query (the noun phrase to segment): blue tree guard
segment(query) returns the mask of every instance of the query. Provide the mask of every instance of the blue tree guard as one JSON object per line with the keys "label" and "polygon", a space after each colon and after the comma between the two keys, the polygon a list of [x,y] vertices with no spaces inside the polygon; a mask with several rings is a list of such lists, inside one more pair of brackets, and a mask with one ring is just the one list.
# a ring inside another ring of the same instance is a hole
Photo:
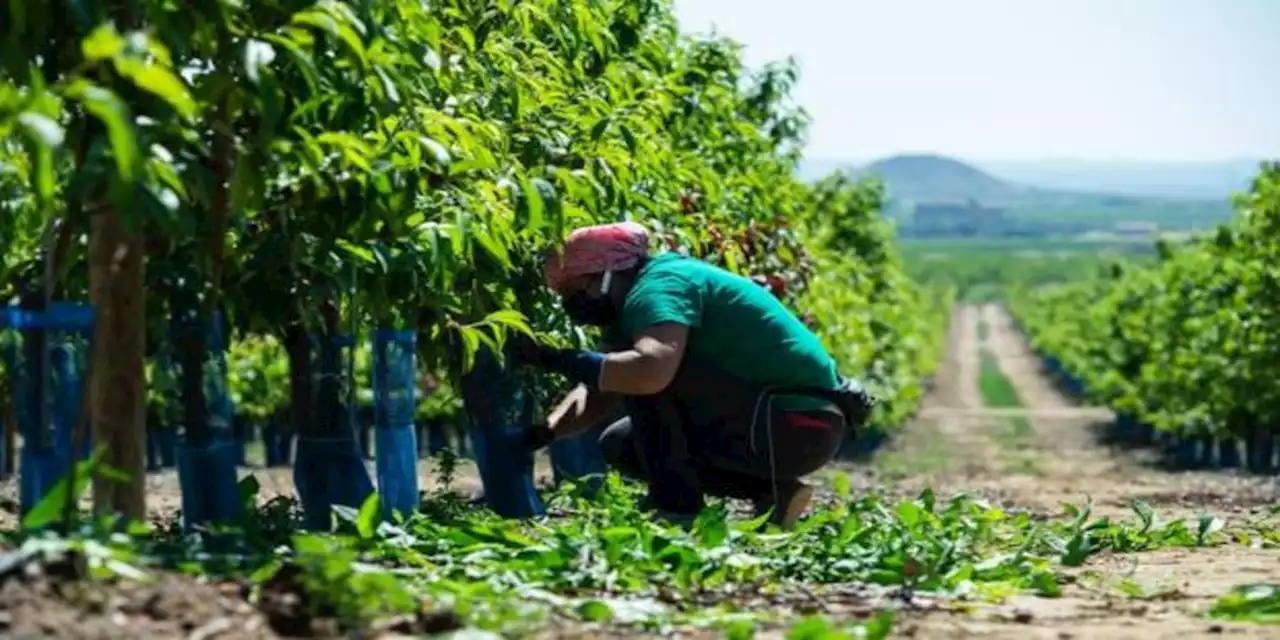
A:
{"label": "blue tree guard", "polygon": [[[89,354],[87,337],[72,338],[54,346],[51,355],[52,374],[54,375],[53,395],[55,404],[53,415],[56,423],[66,434],[66,447],[69,452],[73,446],[73,436],[83,399],[85,379]],[[88,458],[92,449],[92,434],[86,428],[77,459],[83,460]]]}
{"label": "blue tree guard", "polygon": [[318,400],[322,389],[321,380],[326,371],[339,371],[338,398],[329,398],[329,403],[316,403],[312,406],[341,406],[341,410],[331,424],[332,430],[303,429],[299,424],[294,470],[294,481],[303,509],[305,527],[312,530],[328,530],[331,525],[332,506],[341,505],[358,509],[374,490],[356,435],[355,384],[340,363],[346,360],[340,355],[343,348],[354,348],[354,339],[349,336],[334,337],[333,362],[325,363],[323,350],[316,347],[323,338],[312,336],[312,385],[313,399]]}
{"label": "blue tree guard", "polygon": [[1232,435],[1225,435],[1218,441],[1219,451],[1219,465],[1225,469],[1235,469],[1241,467],[1241,459],[1237,443],[1237,439]]}
{"label": "blue tree guard", "polygon": [[384,517],[390,518],[396,511],[406,517],[417,511],[419,504],[419,485],[417,473],[418,450],[414,420],[416,409],[416,334],[412,331],[379,330],[374,333],[373,356],[373,379],[375,418],[374,441],[378,486]]}
{"label": "blue tree guard", "polygon": [[[175,315],[171,321],[171,334],[176,338],[189,331],[206,331],[206,359],[204,365],[204,397],[207,408],[207,420],[203,430],[197,431],[178,420],[173,423],[183,426],[176,445],[177,463],[181,491],[184,528],[189,529],[211,523],[224,523],[239,517],[241,509],[237,480],[235,453],[231,428],[232,410],[228,385],[226,355],[227,345],[221,314],[215,314],[204,327],[190,315]],[[172,405],[180,412],[183,399],[179,397]],[[170,362],[184,376],[180,363],[175,359]]]}
{"label": "blue tree guard", "polygon": [[[91,335],[94,316],[92,308],[87,305],[53,301],[44,312],[11,307],[4,308],[0,320],[0,327],[19,331],[24,339],[10,341],[6,354],[15,419],[23,439],[20,455],[19,478],[20,512],[25,516],[70,469],[75,428],[82,405],[87,343]],[[40,408],[36,402],[41,384],[32,376],[39,363],[28,362],[23,351],[23,342],[34,331],[44,329],[51,368],[45,374],[48,425],[40,422]],[[89,438],[86,432],[80,458],[87,452]]]}
{"label": "blue tree guard", "polygon": [[504,370],[488,350],[482,348],[476,355],[474,368],[464,376],[464,404],[470,428],[471,443],[488,505],[495,513],[508,518],[528,518],[545,515],[545,506],[535,490],[533,479],[534,456],[520,445],[533,418],[533,399],[521,377],[513,372]]}

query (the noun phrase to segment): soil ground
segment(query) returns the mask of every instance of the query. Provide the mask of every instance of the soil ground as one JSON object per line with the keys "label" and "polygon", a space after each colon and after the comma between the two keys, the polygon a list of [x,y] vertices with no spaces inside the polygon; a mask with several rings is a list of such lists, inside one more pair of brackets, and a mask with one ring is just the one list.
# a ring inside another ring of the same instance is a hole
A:
{"label": "soil ground", "polygon": [[[1116,450],[1099,444],[1094,432],[1109,419],[1107,410],[1077,405],[1055,389],[1001,307],[961,305],[953,318],[947,355],[917,418],[868,465],[843,466],[859,490],[907,497],[930,485],[940,496],[965,491],[1010,506],[1057,516],[1063,502],[1082,504],[1091,497],[1096,513],[1128,517],[1133,499],[1151,503],[1161,520],[1211,513],[1234,525],[1267,512],[1280,493],[1273,481],[1229,472],[1169,472],[1158,469],[1149,453]],[[895,636],[933,638],[1117,638],[1280,637],[1277,628],[1212,622],[1203,616],[1212,601],[1235,585],[1250,582],[1280,582],[1280,552],[1234,545],[1204,549],[1181,549],[1095,558],[1077,572],[1061,598],[1018,597],[1002,605],[981,606],[966,614],[941,611],[903,612],[895,621]],[[0,570],[0,635],[7,637],[119,637],[125,627],[135,637],[276,637],[262,612],[249,610],[232,585],[208,585],[171,577],[147,587],[77,589],[51,575],[6,581]],[[979,385],[981,349],[989,349],[1021,399],[1021,408],[986,409]],[[169,518],[179,505],[176,475],[169,471],[148,477],[149,502],[157,519]],[[246,468],[260,480],[262,500],[293,493],[291,470]],[[836,617],[864,615],[868,597],[852,584],[848,607],[837,594],[823,595],[823,608]],[[0,527],[12,527],[16,490],[11,480],[0,487]],[[481,487],[473,466],[465,462],[453,486],[467,493],[478,493]],[[433,463],[422,463],[423,490],[436,488]],[[612,637],[612,633],[562,631],[550,635],[564,637]],[[1120,583],[1140,586],[1146,597],[1123,594]],[[540,483],[550,478],[546,457],[537,464]],[[779,631],[762,633],[760,637],[783,637]]]}
{"label": "soil ground", "polygon": [[[915,420],[862,475],[867,483],[893,492],[913,492],[929,484],[940,496],[964,490],[1011,506],[1059,515],[1063,503],[1081,504],[1092,497],[1095,514],[1129,517],[1131,501],[1142,500],[1152,505],[1161,521],[1205,514],[1223,517],[1230,526],[1267,513],[1280,494],[1273,480],[1225,472],[1169,472],[1158,469],[1151,453],[1119,450],[1098,444],[1097,430],[1111,418],[1105,410],[1079,406],[1056,390],[1002,307],[965,305],[956,312],[948,355],[935,378],[936,388]],[[1177,549],[1096,558],[1081,568],[1061,598],[1018,597],[1002,606],[982,607],[968,615],[934,613],[902,617],[897,632],[930,638],[1117,638],[1280,637],[1280,629],[1244,624],[1221,624],[1204,618],[1214,600],[1239,583],[1280,581],[1280,552],[1235,545],[1201,549]],[[984,410],[976,382],[980,349],[989,348],[1021,399],[1024,409]],[[1148,597],[1124,596],[1116,588],[1123,580],[1141,586]]]}

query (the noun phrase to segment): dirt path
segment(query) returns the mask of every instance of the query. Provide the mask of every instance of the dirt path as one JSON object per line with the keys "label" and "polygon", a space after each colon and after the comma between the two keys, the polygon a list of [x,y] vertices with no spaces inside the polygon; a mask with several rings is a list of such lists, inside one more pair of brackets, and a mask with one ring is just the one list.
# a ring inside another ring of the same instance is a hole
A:
{"label": "dirt path", "polygon": [[[893,492],[912,492],[928,484],[941,494],[964,490],[1010,506],[1058,515],[1064,502],[1080,505],[1092,497],[1095,513],[1129,519],[1133,499],[1152,504],[1160,521],[1209,514],[1224,518],[1229,527],[1265,513],[1280,495],[1272,481],[1220,472],[1169,473],[1156,469],[1144,455],[1108,449],[1096,443],[1093,428],[1111,418],[1105,409],[1082,407],[1056,390],[1002,307],[964,305],[957,311],[948,355],[936,377],[936,389],[916,420],[874,465],[870,480]],[[1101,638],[1280,637],[1278,630],[1248,625],[1221,625],[1203,618],[1211,602],[1237,584],[1280,580],[1280,552],[1240,545],[1202,549],[1182,549],[1099,557],[1079,570],[1061,599],[1021,597],[1003,605],[979,609],[969,616],[932,616],[904,620],[900,630],[918,637],[1053,638]],[[1011,409],[984,409],[978,384],[980,351],[989,348],[1025,406]]]}
{"label": "dirt path", "polygon": [[[891,493],[915,493],[924,487],[953,483],[958,486],[980,479],[989,471],[984,461],[997,454],[995,443],[984,428],[986,414],[978,384],[978,374],[980,365],[978,329],[980,318],[977,308],[963,306],[954,314],[948,336],[948,350],[939,365],[933,391],[924,398],[917,420],[879,456],[877,470],[867,482]],[[864,476],[864,469],[854,469],[855,474]]]}

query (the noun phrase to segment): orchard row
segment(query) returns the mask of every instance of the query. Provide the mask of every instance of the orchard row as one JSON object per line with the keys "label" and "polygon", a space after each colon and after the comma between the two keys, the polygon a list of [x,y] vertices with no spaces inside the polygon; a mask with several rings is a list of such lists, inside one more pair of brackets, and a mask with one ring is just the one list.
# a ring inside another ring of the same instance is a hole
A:
{"label": "orchard row", "polygon": [[1280,165],[1266,164],[1248,192],[1239,198],[1237,219],[1185,244],[1159,243],[1159,260],[1149,266],[1115,263],[1101,277],[1020,292],[1014,299],[1015,313],[1049,363],[1073,388],[1114,409],[1127,436],[1146,438],[1157,432],[1182,464],[1237,465],[1242,441],[1252,469],[1272,471],[1280,420],[1280,286]]}
{"label": "orchard row", "polygon": [[[919,291],[907,279],[880,217],[879,187],[836,177],[806,185],[794,177],[807,117],[788,100],[797,70],[790,63],[745,69],[739,47],[728,40],[682,36],[668,0],[190,3],[181,7],[162,0],[58,3],[50,10],[14,12],[4,27],[0,86],[0,286],[22,309],[47,309],[52,301],[92,304],[94,323],[86,414],[110,464],[130,477],[95,477],[98,507],[139,517],[145,512],[141,456],[136,444],[146,421],[149,385],[153,418],[171,415],[175,427],[190,444],[216,439],[214,334],[174,332],[173,321],[209,326],[218,316],[230,332],[232,400],[261,417],[288,407],[292,428],[312,434],[334,427],[315,418],[327,403],[342,402],[339,386],[324,383],[353,368],[321,346],[390,329],[413,335],[417,370],[453,387],[481,351],[499,352],[509,332],[534,330],[557,342],[589,338],[571,327],[541,284],[540,256],[572,227],[627,218],[647,223],[659,239],[659,248],[687,251],[742,274],[761,278],[798,313],[806,315],[835,353],[846,373],[864,378],[886,401],[876,425],[896,425],[913,410],[938,348],[950,296]],[[38,357],[10,361],[34,381],[47,377]],[[29,356],[56,338],[34,330],[23,336]],[[48,384],[35,384],[19,405],[44,406]],[[177,384],[162,384],[166,366],[184,372]],[[155,411],[156,403],[177,403],[180,411]]]}

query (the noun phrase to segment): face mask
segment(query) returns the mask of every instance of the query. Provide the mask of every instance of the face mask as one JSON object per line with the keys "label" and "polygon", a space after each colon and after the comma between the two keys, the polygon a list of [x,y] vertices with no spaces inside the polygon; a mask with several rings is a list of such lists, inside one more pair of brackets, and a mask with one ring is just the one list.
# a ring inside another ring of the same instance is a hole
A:
{"label": "face mask", "polygon": [[600,290],[600,296],[592,296],[583,291],[576,292],[564,297],[562,302],[564,310],[574,324],[602,327],[612,325],[616,318],[616,310],[608,294],[611,282],[612,272],[605,272]]}
{"label": "face mask", "polygon": [[576,324],[602,327],[612,325],[617,315],[614,306],[607,298],[590,296],[584,292],[578,292],[565,297],[562,302],[564,310],[572,322]]}

